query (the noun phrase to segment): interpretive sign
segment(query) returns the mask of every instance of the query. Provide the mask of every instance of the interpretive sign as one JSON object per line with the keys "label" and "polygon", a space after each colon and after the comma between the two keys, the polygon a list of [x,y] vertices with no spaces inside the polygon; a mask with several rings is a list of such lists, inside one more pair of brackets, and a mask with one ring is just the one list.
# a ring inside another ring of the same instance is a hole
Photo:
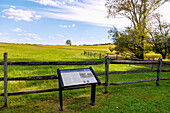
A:
{"label": "interpretive sign", "polygon": [[78,69],[64,70],[60,70],[62,81],[63,85],[62,83],[62,87],[68,86],[81,85],[85,84],[98,83],[98,81],[95,76],[90,69],[91,68],[86,68],[88,69]]}
{"label": "interpretive sign", "polygon": [[84,85],[89,85],[93,86],[91,88],[91,105],[94,105],[95,101],[95,94],[96,84],[99,84],[100,86],[101,82],[100,81],[91,67],[89,68],[81,69],[77,69],[61,70],[57,69],[58,76],[59,80],[59,93],[60,107],[60,111],[64,110],[63,109],[62,98],[62,90],[67,87],[72,87]]}

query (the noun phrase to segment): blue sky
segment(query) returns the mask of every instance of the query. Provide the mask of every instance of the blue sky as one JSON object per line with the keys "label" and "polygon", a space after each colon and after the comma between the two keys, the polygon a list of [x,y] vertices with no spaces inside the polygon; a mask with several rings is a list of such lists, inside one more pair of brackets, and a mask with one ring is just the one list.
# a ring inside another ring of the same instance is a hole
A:
{"label": "blue sky", "polygon": [[[104,0],[0,0],[0,42],[17,43],[43,44],[56,45],[65,45],[66,40],[70,39],[73,45],[108,43],[113,42],[108,38],[108,34],[107,32],[112,26],[116,26],[119,30],[131,24],[128,20],[124,18],[108,19],[106,18],[107,14],[107,10],[104,5],[106,1]],[[170,3],[166,3],[164,6],[160,7],[158,11],[161,13],[166,21],[170,21]]]}

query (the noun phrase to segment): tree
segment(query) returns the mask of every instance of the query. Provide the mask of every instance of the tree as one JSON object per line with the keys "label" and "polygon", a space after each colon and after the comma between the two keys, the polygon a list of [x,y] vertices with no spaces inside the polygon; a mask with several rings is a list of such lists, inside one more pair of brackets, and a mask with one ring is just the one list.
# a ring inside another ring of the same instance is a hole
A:
{"label": "tree", "polygon": [[109,49],[111,53],[113,52],[114,48],[110,46]]}
{"label": "tree", "polygon": [[72,44],[71,45],[71,40],[67,40],[66,42],[66,46],[67,45],[71,46]]}
{"label": "tree", "polygon": [[[155,10],[167,1],[168,0],[108,0],[108,3],[107,1],[106,6],[108,10],[108,17],[114,17],[119,16],[127,18],[131,21],[131,26],[127,28],[126,29],[123,33],[118,32],[122,35],[119,36],[123,36],[122,39],[122,40],[127,38],[127,36],[132,36],[128,38],[133,41],[129,41],[131,42],[136,42],[135,40],[140,41],[137,43],[130,43],[132,44],[129,48],[129,44],[127,44],[126,40],[120,42],[123,43],[121,44],[126,44],[125,46],[126,49],[136,54],[136,58],[137,57],[141,59],[145,58],[144,57],[145,49],[144,50],[145,46],[144,43],[146,43],[147,39],[148,38],[146,34],[149,32],[146,28],[147,25],[150,20],[150,18]],[[118,44],[117,48],[121,48],[123,46],[119,44]],[[119,41],[116,39],[119,37],[112,37],[112,38],[117,40],[113,40],[115,41]],[[114,32],[113,30],[113,32],[109,31],[112,35]],[[132,46],[134,46],[133,49],[132,51]],[[121,43],[119,42],[114,42],[117,43]],[[115,36],[117,35],[113,35],[111,36]],[[138,53],[135,53],[136,51]],[[136,36],[133,36],[134,35]],[[137,44],[139,45],[136,45]]]}
{"label": "tree", "polygon": [[150,36],[149,38],[146,34],[148,33],[145,33],[144,38],[145,36],[145,40],[140,39],[142,38],[138,38],[139,36],[139,31],[137,30],[132,29],[129,27],[127,27],[125,31],[121,32],[116,29],[116,28],[109,30],[109,36],[112,37],[113,40],[116,47],[115,48],[116,51],[122,52],[126,51],[127,52],[133,53],[137,58],[141,58],[141,55],[143,55],[143,53],[147,53],[148,52],[147,45],[144,46],[143,47],[141,42],[144,41],[142,42],[146,42],[150,41]]}
{"label": "tree", "polygon": [[155,52],[161,54],[163,59],[165,59],[167,54],[170,54],[170,22],[169,24],[165,22],[162,22],[161,17],[161,15],[159,14],[155,14],[154,17],[156,20],[155,27],[153,28],[152,29],[150,33],[151,39],[151,43],[153,48],[151,49]]}

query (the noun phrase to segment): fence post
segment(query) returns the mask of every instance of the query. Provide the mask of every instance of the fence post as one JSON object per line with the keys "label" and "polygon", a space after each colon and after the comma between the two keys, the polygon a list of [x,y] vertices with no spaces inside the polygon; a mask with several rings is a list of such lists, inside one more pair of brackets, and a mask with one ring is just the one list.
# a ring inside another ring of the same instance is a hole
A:
{"label": "fence post", "polygon": [[101,53],[99,53],[99,59],[101,59]]}
{"label": "fence post", "polygon": [[[130,57],[130,62],[132,59],[132,54]],[[130,63],[129,65],[131,65]]]}
{"label": "fence post", "polygon": [[157,76],[156,85],[159,86],[160,84],[160,79],[161,71],[162,63],[162,59],[160,57],[158,60],[159,64],[158,62],[157,72]]}
{"label": "fence post", "polygon": [[116,60],[118,60],[118,54],[116,54]]}
{"label": "fence post", "polygon": [[7,66],[8,58],[7,53],[4,53],[4,106],[7,107],[8,105],[8,80],[7,82],[8,74],[8,64]]}
{"label": "fence post", "polygon": [[[153,65],[152,63],[151,69],[153,70]],[[154,57],[152,57],[152,61],[154,61]]]}
{"label": "fence post", "polygon": [[108,56],[105,56],[105,94],[108,93],[108,85],[109,73],[108,74],[109,71],[109,67]]}

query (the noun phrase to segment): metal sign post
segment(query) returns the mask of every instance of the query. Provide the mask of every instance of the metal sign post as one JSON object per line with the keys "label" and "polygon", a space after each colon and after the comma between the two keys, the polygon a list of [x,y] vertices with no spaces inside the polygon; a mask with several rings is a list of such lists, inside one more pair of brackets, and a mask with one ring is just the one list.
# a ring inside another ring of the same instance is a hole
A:
{"label": "metal sign post", "polygon": [[85,85],[91,85],[91,105],[95,105],[95,98],[96,84],[99,84],[100,86],[101,82],[100,81],[91,67],[89,68],[81,69],[77,69],[61,70],[57,69],[57,71],[59,79],[59,97],[60,107],[60,111],[63,111],[63,106],[62,95],[62,91],[64,88],[80,86]]}
{"label": "metal sign post", "polygon": [[92,84],[91,91],[91,105],[94,106],[95,104],[95,94],[96,88],[96,84]]}

